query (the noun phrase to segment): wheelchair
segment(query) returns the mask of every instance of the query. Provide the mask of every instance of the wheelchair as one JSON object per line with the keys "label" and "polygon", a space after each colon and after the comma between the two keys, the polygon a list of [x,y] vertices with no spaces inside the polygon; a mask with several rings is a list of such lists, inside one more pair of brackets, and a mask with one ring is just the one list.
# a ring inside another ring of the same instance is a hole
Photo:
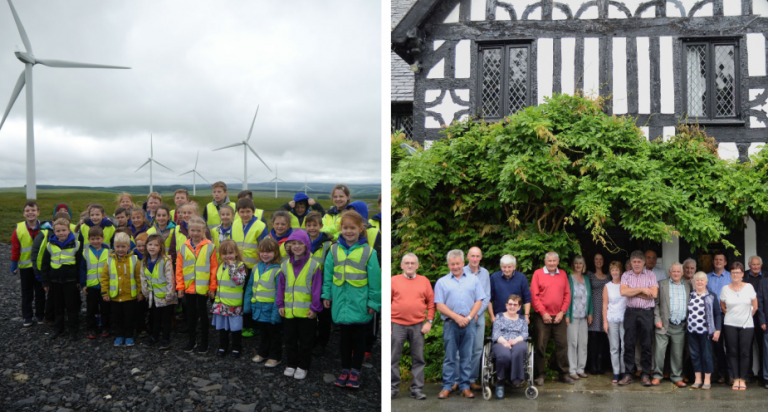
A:
{"label": "wheelchair", "polygon": [[[495,357],[492,350],[493,342],[490,337],[486,337],[483,349],[481,361],[481,379],[483,398],[486,400],[491,400],[493,393],[492,387],[495,387],[498,383],[496,375],[495,361]],[[524,342],[527,346],[527,352],[524,364],[524,376],[525,388],[524,393],[527,398],[532,400],[538,398],[538,390],[534,385],[534,350],[531,336]]]}

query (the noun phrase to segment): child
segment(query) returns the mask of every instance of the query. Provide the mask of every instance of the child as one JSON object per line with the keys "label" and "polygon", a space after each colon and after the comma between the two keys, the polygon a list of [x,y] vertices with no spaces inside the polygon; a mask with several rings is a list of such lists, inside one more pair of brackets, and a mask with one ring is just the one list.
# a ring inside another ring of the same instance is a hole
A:
{"label": "child", "polygon": [[225,357],[229,344],[229,333],[232,333],[232,358],[239,358],[242,351],[241,340],[241,334],[243,326],[243,291],[247,273],[247,269],[242,260],[242,256],[234,241],[227,239],[221,243],[220,255],[222,262],[219,266],[216,275],[217,288],[214,294],[215,298],[211,313],[213,313],[212,324],[219,332],[219,348],[216,356]]}
{"label": "child", "polygon": [[[257,252],[258,243],[267,237],[267,231],[266,224],[258,219],[254,214],[255,207],[250,199],[245,198],[238,201],[238,215],[240,219],[234,223],[232,239],[238,244],[242,245],[242,253],[245,264],[248,269],[245,282],[250,281],[251,271],[254,266],[258,263]],[[250,338],[254,335],[253,322],[249,317],[244,320],[244,328],[242,336],[246,338]]]}
{"label": "child", "polygon": [[379,194],[377,203],[377,207],[379,211],[379,213],[372,217],[372,218],[367,221],[371,225],[369,226],[376,228],[379,232],[380,234],[381,230],[381,202],[382,196],[383,195]]}
{"label": "child", "polygon": [[129,217],[130,209],[126,209],[122,207],[118,207],[115,211],[114,215],[114,219],[113,223],[115,227],[115,229],[120,228],[130,228],[129,220],[130,221]]}
{"label": "child", "polygon": [[143,300],[143,295],[139,294],[140,282],[140,266],[137,258],[130,250],[130,238],[126,233],[118,232],[114,238],[114,251],[109,256],[109,265],[105,266],[101,273],[101,293],[103,301],[110,302],[110,309],[112,316],[113,331],[116,336],[113,346],[134,346],[133,329],[135,323],[134,316],[136,300]]}
{"label": "child", "polygon": [[145,215],[142,209],[136,208],[131,210],[130,214],[131,220],[131,229],[134,237],[142,233],[146,232],[149,228],[148,224],[147,224]]}
{"label": "child", "polygon": [[252,360],[257,363],[267,360],[264,366],[271,369],[281,363],[282,351],[282,320],[275,302],[281,260],[278,243],[273,238],[267,238],[258,244],[260,262],[254,268],[245,290],[245,313],[251,315],[252,320],[257,322],[259,326],[261,343],[256,356]]}
{"label": "child", "polygon": [[[134,312],[135,325],[134,325],[138,338],[143,338],[147,336],[148,326],[147,318],[148,308],[148,302],[145,300],[136,301]],[[146,254],[146,245],[148,237],[147,233],[145,232],[136,236],[135,240],[136,246],[133,252],[139,261],[143,261]]]}
{"label": "child", "polygon": [[[144,343],[144,347],[151,347],[160,342],[159,350],[166,350],[170,348],[170,336],[174,306],[178,302],[175,290],[175,278],[171,261],[166,257],[163,237],[156,233],[149,236],[146,243],[147,252],[141,263],[140,275],[142,295],[145,296],[151,314],[152,326],[150,339]],[[162,339],[160,339],[160,327],[162,323]]]}
{"label": "child", "polygon": [[[311,245],[312,258],[319,263],[322,270],[328,252],[332,243],[331,237],[326,233],[321,232],[322,228],[322,217],[320,213],[314,211],[307,214],[305,219],[306,225],[306,230],[310,239]],[[332,323],[330,310],[323,310],[318,315],[317,337],[313,351],[314,356],[322,356],[329,341]]]}
{"label": "child", "polygon": [[126,234],[129,238],[130,244],[129,242],[130,247],[129,249],[130,253],[134,253],[135,255],[136,250],[136,246],[134,236],[133,238],[133,233],[131,229],[127,227],[123,228],[117,228],[115,231],[115,235],[113,235],[113,240],[112,238],[111,245],[112,249],[114,249],[114,239],[117,234],[118,233],[122,233]]}
{"label": "child", "polygon": [[285,342],[287,366],[283,374],[301,381],[306,377],[312,357],[311,353],[314,343],[317,314],[323,309],[320,299],[323,280],[323,274],[319,264],[311,257],[309,237],[304,230],[296,229],[288,238],[287,242],[288,259],[283,261],[279,278],[275,302],[279,310],[280,315],[285,318]]}
{"label": "child", "polygon": [[211,231],[213,242],[218,251],[220,244],[223,240],[232,239],[232,231],[235,211],[229,204],[220,206],[219,212],[221,224],[212,230]]}
{"label": "child", "polygon": [[[176,208],[186,203],[190,202],[188,191],[185,189],[177,189],[174,193],[174,201]],[[171,220],[177,225],[181,223],[181,217],[176,215],[176,210],[178,209],[174,209],[170,211]]]}
{"label": "child", "polygon": [[[240,192],[239,191],[237,199],[238,201],[244,198],[247,198],[253,201],[253,195],[252,191],[248,190],[244,190]],[[259,209],[254,207],[254,216],[266,224],[266,221],[264,215],[264,211],[263,209]]]}
{"label": "child", "polygon": [[111,239],[115,232],[115,228],[113,223],[110,219],[106,217],[103,206],[96,204],[92,204],[87,212],[88,216],[80,226],[80,232],[78,236],[78,240],[83,246],[83,250],[87,250],[89,243],[89,230],[93,227],[98,227],[102,229],[102,240],[106,238]]}
{"label": "child", "polygon": [[97,336],[98,321],[96,315],[100,313],[102,321],[102,329],[101,336],[105,338],[109,337],[110,317],[110,307],[109,303],[104,301],[101,296],[101,289],[100,276],[105,267],[109,265],[109,245],[103,242],[104,238],[103,231],[99,226],[90,227],[88,234],[89,240],[89,245],[83,247],[83,258],[80,267],[80,282],[86,295],[86,323],[88,330],[88,339],[95,339]]}
{"label": "child", "polygon": [[121,207],[127,210],[130,210],[134,208],[134,204],[132,198],[132,197],[129,193],[123,192],[117,196],[116,201],[116,202],[120,208]]}
{"label": "child", "polygon": [[625,372],[623,360],[624,352],[624,330],[623,323],[625,308],[626,310],[627,297],[622,296],[620,292],[621,278],[623,271],[622,263],[618,261],[613,261],[610,265],[610,272],[612,280],[604,286],[602,308],[603,328],[609,336],[609,342],[613,372],[614,372],[612,383],[617,384],[620,379],[622,379]]}
{"label": "child", "polygon": [[[217,257],[212,242],[204,237],[206,229],[205,221],[196,215],[183,224],[188,225],[188,238],[178,251],[175,271],[176,275],[176,287],[179,298],[185,298],[184,304],[188,326],[188,334],[189,340],[184,352],[192,352],[196,346],[200,354],[208,351],[208,332],[207,299],[213,297],[217,287],[217,280],[216,276],[218,265]],[[196,343],[196,322],[200,318],[201,334],[201,340],[199,347]],[[186,204],[182,209],[185,213],[190,204]]]}
{"label": "child", "polygon": [[41,273],[44,290],[54,295],[55,313],[54,332],[50,339],[56,339],[64,333],[65,329],[64,325],[65,307],[67,314],[67,327],[69,331],[69,339],[73,342],[77,340],[78,320],[80,305],[80,296],[79,269],[81,262],[80,245],[70,229],[70,221],[63,219],[58,219],[53,226],[53,234],[49,237],[47,245],[43,255]]}
{"label": "child", "polygon": [[148,238],[148,235],[145,231],[135,236],[135,248],[134,253],[139,260],[143,260],[144,256],[146,252],[146,242]]}
{"label": "child", "polygon": [[158,207],[161,203],[162,199],[161,195],[157,192],[153,192],[148,195],[147,200],[145,204],[146,208],[146,214],[145,219],[151,227],[154,220],[155,214]]}
{"label": "child", "polygon": [[[171,240],[169,247],[169,255],[174,265],[174,270],[176,270],[177,255],[188,239],[188,224],[191,219],[195,217],[199,217],[198,205],[195,203],[187,203],[182,205],[177,209],[181,222],[174,228],[173,233],[169,236]],[[206,227],[205,233],[205,237],[210,240],[212,239],[210,232]]]}
{"label": "child", "polygon": [[[23,327],[29,327],[33,325],[36,319],[38,323],[43,323],[45,308],[45,294],[42,283],[36,278],[33,268],[32,249],[34,241],[41,229],[41,225],[38,219],[39,213],[39,207],[35,201],[28,201],[24,204],[23,211],[24,221],[17,224],[12,234],[11,241],[12,246],[11,257],[11,275],[19,275],[21,279]],[[33,314],[33,299],[35,304],[35,310]]]}
{"label": "child", "polygon": [[[53,221],[48,221],[41,223],[40,229],[34,240],[31,253],[32,267],[35,277],[38,282],[42,282],[42,274],[41,275],[43,253],[47,246],[48,240],[53,233],[53,222],[59,219],[69,220],[71,216],[66,205],[62,203],[56,206],[64,205],[58,209],[59,211],[55,212]],[[47,326],[53,326],[53,322],[55,317],[55,311],[53,294],[43,291],[45,303],[44,322]],[[74,225],[70,222],[70,230],[73,231]],[[40,283],[40,287],[42,290],[42,283]]]}
{"label": "child", "polygon": [[310,207],[322,215],[326,213],[322,206],[313,199],[308,197],[306,194],[300,192],[295,194],[293,200],[281,206],[279,210],[284,210],[291,213],[291,227],[295,229],[300,228],[305,229],[305,220],[306,216],[309,212]]}
{"label": "child", "polygon": [[323,219],[323,231],[329,234],[334,240],[338,239],[340,231],[340,218],[342,213],[346,208],[350,201],[350,193],[349,189],[346,185],[340,184],[332,188],[331,198],[334,204],[326,213]]}
{"label": "child", "polygon": [[271,219],[272,226],[273,228],[270,233],[270,237],[276,240],[280,246],[280,253],[283,258],[287,257],[287,255],[284,243],[293,232],[293,228],[290,227],[290,215],[287,211],[278,210],[272,214]]}
{"label": "child", "polygon": [[171,243],[171,239],[170,235],[173,231],[176,225],[170,218],[170,209],[165,205],[160,204],[157,208],[155,212],[154,222],[150,228],[145,232],[149,235],[158,234],[163,238],[163,243],[165,254],[167,255]]}
{"label": "child", "polygon": [[213,197],[213,201],[207,204],[202,216],[203,219],[207,224],[208,229],[212,229],[221,224],[219,213],[220,207],[225,204],[229,204],[235,210],[235,203],[230,201],[228,195],[227,186],[223,181],[219,181],[212,184]]}
{"label": "child", "polygon": [[[367,244],[365,224],[362,216],[353,210],[347,210],[341,215],[341,235],[337,244],[332,245],[324,266],[324,276],[322,297],[324,306],[327,310],[333,301],[332,314],[333,322],[340,325],[340,343],[342,371],[335,383],[338,387],[360,388],[360,373],[366,346],[366,333],[368,325],[373,319],[373,314],[381,310],[381,273],[375,250]],[[357,269],[364,264],[365,270]]]}

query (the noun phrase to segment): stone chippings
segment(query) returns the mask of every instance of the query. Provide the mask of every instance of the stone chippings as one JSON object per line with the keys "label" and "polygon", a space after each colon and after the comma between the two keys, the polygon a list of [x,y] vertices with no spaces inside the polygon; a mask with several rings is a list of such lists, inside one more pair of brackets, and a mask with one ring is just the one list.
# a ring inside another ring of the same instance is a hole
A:
{"label": "stone chippings", "polygon": [[380,341],[373,355],[373,369],[363,369],[362,389],[354,391],[334,387],[330,378],[339,373],[340,363],[334,349],[338,346],[338,333],[333,333],[325,357],[314,358],[307,380],[299,381],[282,376],[284,363],[271,371],[251,361],[259,342],[259,338],[243,339],[244,356],[236,360],[229,357],[220,359],[215,356],[219,334],[210,329],[209,352],[204,356],[182,352],[187,337],[174,331],[171,336],[171,349],[165,352],[142,347],[139,339],[135,347],[113,348],[111,339],[88,340],[83,329],[85,318],[81,318],[80,341],[73,344],[62,338],[53,342],[47,340],[48,327],[41,325],[23,329],[20,308],[20,282],[17,276],[10,276],[10,244],[0,244],[0,302],[0,407],[0,411],[140,411],[144,412],[189,411],[379,411],[381,407],[380,380]]}

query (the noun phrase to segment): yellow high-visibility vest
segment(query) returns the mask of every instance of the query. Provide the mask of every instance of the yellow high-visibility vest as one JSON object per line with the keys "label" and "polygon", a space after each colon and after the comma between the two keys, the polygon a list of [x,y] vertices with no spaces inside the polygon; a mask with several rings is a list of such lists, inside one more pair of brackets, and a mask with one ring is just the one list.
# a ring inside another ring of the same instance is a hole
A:
{"label": "yellow high-visibility vest", "polygon": [[284,299],[285,318],[291,318],[297,317],[302,318],[308,317],[312,301],[312,278],[315,272],[319,268],[317,262],[313,259],[309,259],[297,276],[294,273],[293,266],[288,259],[282,263],[282,270],[286,279]]}
{"label": "yellow high-visibility vest", "polygon": [[367,263],[371,256],[373,250],[367,243],[362,247],[354,249],[351,253],[347,254],[337,243],[331,247],[331,253],[333,257],[334,271],[334,276],[333,283],[337,286],[341,286],[346,282],[355,287],[362,287],[368,284]]}

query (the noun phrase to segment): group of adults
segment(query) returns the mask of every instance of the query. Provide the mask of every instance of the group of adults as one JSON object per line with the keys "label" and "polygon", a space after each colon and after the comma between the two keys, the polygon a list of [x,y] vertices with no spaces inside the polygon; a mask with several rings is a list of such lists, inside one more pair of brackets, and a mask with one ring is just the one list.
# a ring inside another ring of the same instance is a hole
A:
{"label": "group of adults", "polygon": [[[398,396],[400,381],[400,358],[405,341],[410,343],[413,381],[410,388],[411,398],[424,399],[424,338],[431,329],[436,309],[443,320],[444,355],[440,399],[448,398],[454,391],[470,399],[480,389],[481,361],[486,329],[485,310],[492,324],[491,337],[497,375],[496,396],[503,399],[505,382],[514,388],[522,386],[529,328],[534,350],[534,376],[536,386],[544,385],[547,362],[547,346],[552,338],[555,348],[550,365],[561,381],[567,384],[612,370],[614,385],[630,385],[638,376],[644,386],[657,386],[667,377],[677,386],[708,390],[712,381],[729,383],[733,390],[746,390],[746,383],[761,376],[768,390],[768,302],[768,276],[763,277],[761,257],[753,256],[748,259],[748,271],[741,262],[734,262],[728,272],[726,254],[716,252],[713,257],[714,270],[709,273],[697,271],[697,262],[692,259],[670,264],[668,272],[657,266],[658,256],[653,250],[632,252],[627,262],[610,262],[608,274],[602,270],[606,262],[601,254],[594,255],[594,271],[588,271],[585,259],[579,255],[572,260],[570,274],[561,268],[557,252],[549,252],[544,257],[544,266],[534,272],[529,286],[527,277],[517,270],[515,256],[505,255],[500,260],[500,270],[492,274],[480,266],[482,251],[474,246],[465,254],[459,249],[447,253],[448,274],[438,279],[433,290],[428,278],[417,274],[419,263],[416,254],[406,254],[401,261],[402,274],[392,278],[392,343],[391,388],[393,398]],[[758,357],[753,368],[753,351]]]}

